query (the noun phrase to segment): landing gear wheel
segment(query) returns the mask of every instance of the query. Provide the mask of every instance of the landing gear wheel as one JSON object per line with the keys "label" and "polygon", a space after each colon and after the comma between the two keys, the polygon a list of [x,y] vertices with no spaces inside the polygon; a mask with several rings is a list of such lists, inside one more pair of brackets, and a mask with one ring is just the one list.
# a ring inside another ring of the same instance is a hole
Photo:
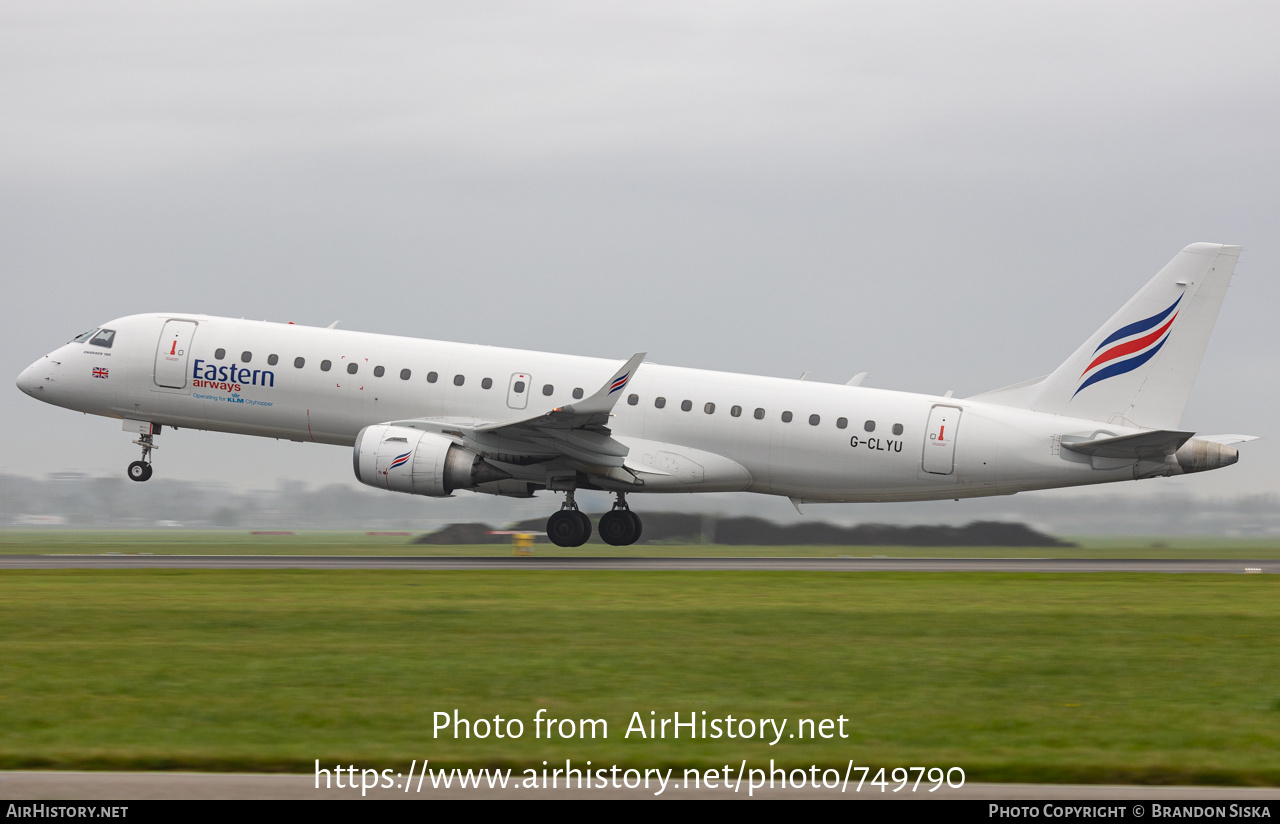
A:
{"label": "landing gear wheel", "polygon": [[151,477],[153,471],[151,465],[142,461],[136,461],[129,464],[127,471],[128,477],[132,480],[138,482],[145,482]]}
{"label": "landing gear wheel", "polygon": [[633,544],[638,541],[642,534],[642,522],[639,516],[629,510],[625,510],[626,514],[632,522],[634,531],[628,544]]}
{"label": "landing gear wheel", "polygon": [[572,510],[573,515],[579,523],[580,532],[580,536],[574,546],[580,546],[585,543],[591,538],[593,530],[592,523],[589,517],[584,513],[579,510]]}
{"label": "landing gear wheel", "polygon": [[591,527],[590,520],[583,514],[577,510],[566,509],[555,512],[547,521],[547,536],[556,545],[562,547],[574,547],[581,546],[591,536]]}
{"label": "landing gear wheel", "polygon": [[612,546],[626,546],[632,544],[638,539],[640,531],[639,518],[628,510],[614,509],[602,515],[599,521],[599,534],[606,543]]}

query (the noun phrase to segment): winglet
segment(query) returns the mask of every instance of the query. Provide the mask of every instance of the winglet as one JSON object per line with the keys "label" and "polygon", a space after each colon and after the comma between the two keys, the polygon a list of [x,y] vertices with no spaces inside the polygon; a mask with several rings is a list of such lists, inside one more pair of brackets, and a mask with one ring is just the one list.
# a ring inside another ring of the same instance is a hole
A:
{"label": "winglet", "polygon": [[618,399],[622,397],[622,391],[634,376],[646,353],[638,353],[631,358],[594,394],[580,401],[521,419],[489,423],[476,427],[477,432],[497,431],[519,426],[556,429],[572,429],[607,426],[610,415]]}
{"label": "winglet", "polygon": [[634,355],[607,381],[592,395],[581,401],[562,407],[563,412],[573,415],[608,414],[622,395],[622,391],[634,376],[647,353],[641,352]]}

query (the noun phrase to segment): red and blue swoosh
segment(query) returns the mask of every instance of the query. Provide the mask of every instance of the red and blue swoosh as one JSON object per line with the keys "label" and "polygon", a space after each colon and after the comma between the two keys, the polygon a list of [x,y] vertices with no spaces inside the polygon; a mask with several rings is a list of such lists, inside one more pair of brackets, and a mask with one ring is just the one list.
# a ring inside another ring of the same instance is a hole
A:
{"label": "red and blue swoosh", "polygon": [[388,467],[388,470],[397,468],[407,463],[413,453],[410,451],[397,456]]}
{"label": "red and blue swoosh", "polygon": [[623,388],[626,384],[629,376],[629,371],[616,379],[612,384],[607,395],[610,395]]}
{"label": "red and blue swoosh", "polygon": [[1152,359],[1167,341],[1173,324],[1178,314],[1176,309],[1181,300],[1181,296],[1166,309],[1152,316],[1125,326],[1113,333],[1096,348],[1092,360],[1080,376],[1090,375],[1080,385],[1072,397],[1093,384],[1134,371]]}

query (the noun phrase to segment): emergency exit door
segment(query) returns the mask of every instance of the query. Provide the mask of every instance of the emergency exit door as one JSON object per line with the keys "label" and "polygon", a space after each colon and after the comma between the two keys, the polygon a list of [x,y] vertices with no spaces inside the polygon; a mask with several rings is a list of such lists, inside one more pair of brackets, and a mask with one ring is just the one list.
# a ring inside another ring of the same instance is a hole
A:
{"label": "emergency exit door", "polygon": [[191,344],[197,324],[191,321],[170,320],[165,323],[158,345],[154,368],[154,381],[157,386],[178,389],[186,388],[189,382],[187,369]]}
{"label": "emergency exit door", "polygon": [[530,376],[525,373],[514,373],[510,379],[507,400],[508,406],[513,409],[526,409],[531,382]]}
{"label": "emergency exit door", "polygon": [[949,475],[953,473],[955,444],[961,412],[961,408],[950,406],[934,406],[930,414],[926,435],[922,459],[922,467],[925,472],[942,475]]}

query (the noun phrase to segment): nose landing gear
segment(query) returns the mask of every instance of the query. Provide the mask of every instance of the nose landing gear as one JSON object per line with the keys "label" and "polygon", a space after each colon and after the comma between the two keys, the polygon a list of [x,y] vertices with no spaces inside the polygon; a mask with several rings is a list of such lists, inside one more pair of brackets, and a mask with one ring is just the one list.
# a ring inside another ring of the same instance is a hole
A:
{"label": "nose landing gear", "polygon": [[[127,474],[130,479],[137,482],[145,482],[151,478],[153,471],[150,460],[151,451],[159,448],[154,442],[154,434],[150,432],[145,432],[137,439],[132,442],[142,447],[142,459],[128,464]],[[159,425],[154,425],[154,431],[159,432]]]}
{"label": "nose landing gear", "polygon": [[570,489],[566,494],[566,500],[561,509],[553,514],[547,521],[547,536],[553,543],[561,547],[577,547],[583,545],[592,535],[592,525],[590,519],[579,510],[574,499],[574,490]]}

